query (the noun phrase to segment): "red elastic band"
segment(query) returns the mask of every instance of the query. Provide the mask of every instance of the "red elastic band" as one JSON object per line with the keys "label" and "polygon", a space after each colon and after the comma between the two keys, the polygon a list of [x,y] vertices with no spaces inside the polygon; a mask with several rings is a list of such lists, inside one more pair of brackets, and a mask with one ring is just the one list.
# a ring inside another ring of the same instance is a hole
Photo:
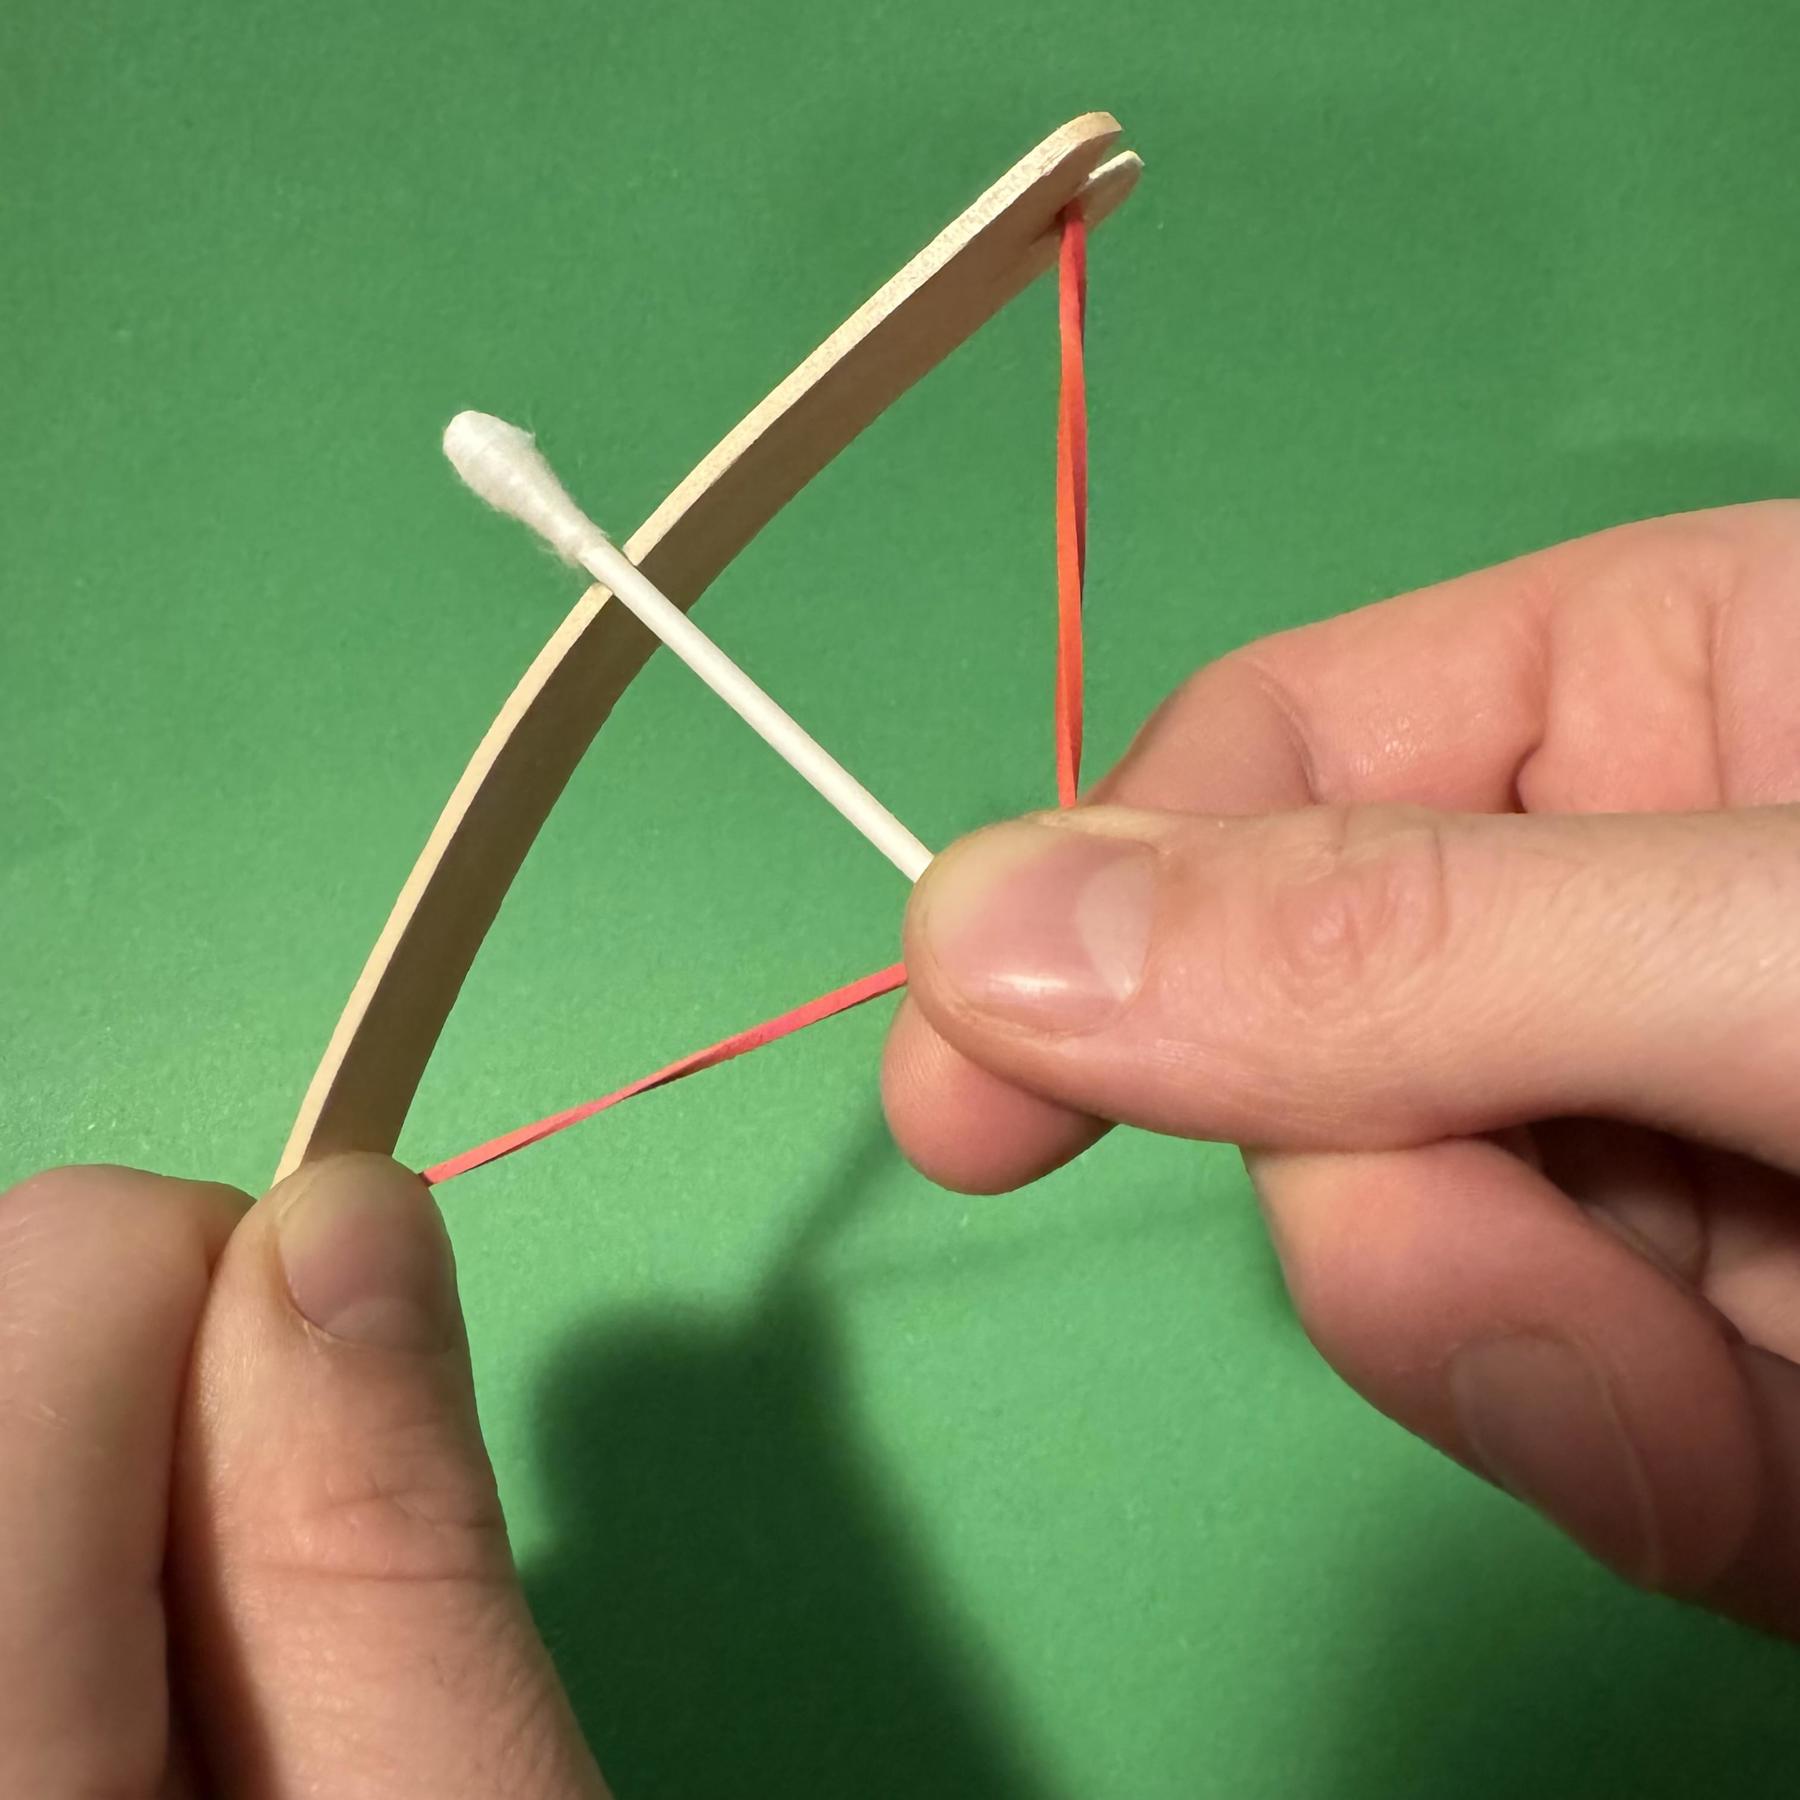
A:
{"label": "red elastic band", "polygon": [[[1055,692],[1055,737],[1058,793],[1061,805],[1074,805],[1078,790],[1082,739],[1082,618],[1087,502],[1087,433],[1083,355],[1086,288],[1085,221],[1076,208],[1062,215],[1059,261],[1059,318],[1061,369],[1057,443],[1056,523],[1058,629]],[[421,1178],[432,1187],[516,1152],[636,1096],[720,1064],[898,989],[907,981],[904,963],[895,963],[677,1060],[614,1092],[518,1128],[424,1170]]]}
{"label": "red elastic band", "polygon": [[796,1008],[686,1056],[614,1092],[526,1125],[425,1170],[422,1177],[428,1186],[434,1186],[524,1148],[636,1096],[727,1061],[830,1017],[865,1003],[902,986],[907,978],[904,963],[897,963],[816,998]]}
{"label": "red elastic band", "polygon": [[1058,636],[1055,701],[1055,735],[1059,802],[1064,807],[1074,806],[1078,797],[1083,731],[1083,658],[1082,621],[1086,555],[1087,489],[1087,431],[1084,359],[1086,288],[1086,233],[1083,215],[1073,207],[1064,214],[1059,261],[1059,312],[1061,371],[1057,443],[1056,517],[1058,601]]}

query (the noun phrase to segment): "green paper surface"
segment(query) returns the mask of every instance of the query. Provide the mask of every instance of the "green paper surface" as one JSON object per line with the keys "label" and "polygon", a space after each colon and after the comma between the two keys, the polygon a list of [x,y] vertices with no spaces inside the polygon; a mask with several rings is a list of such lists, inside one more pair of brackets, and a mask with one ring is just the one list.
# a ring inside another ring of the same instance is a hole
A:
{"label": "green paper surface", "polygon": [[[1142,188],[1092,244],[1089,754],[1098,770],[1185,672],[1243,640],[1631,516],[1800,490],[1799,10],[1771,4],[1449,4],[1387,0],[661,4],[7,0],[0,25],[0,1180],[58,1160],[116,1160],[261,1186],[353,977],[458,770],[578,584],[458,489],[436,451],[446,417],[469,405],[527,422],[603,521],[628,531],[749,406],[1014,158],[1072,114],[1107,107],[1148,164]],[[1290,1317],[1235,1154],[1122,1135],[1026,1194],[976,1202],[937,1193],[898,1161],[876,1103],[884,1003],[630,1106],[446,1189],[491,1444],[532,1601],[621,1796],[1258,1797],[1791,1794],[1800,1745],[1794,1652],[1617,1585],[1532,1518],[1362,1407],[1319,1365]],[[416,1164],[619,1082],[894,956],[899,881],[668,657],[629,691],[530,859],[453,1016],[400,1148]],[[725,574],[696,616],[928,842],[1052,798],[1054,291],[1042,282],[877,424]]]}

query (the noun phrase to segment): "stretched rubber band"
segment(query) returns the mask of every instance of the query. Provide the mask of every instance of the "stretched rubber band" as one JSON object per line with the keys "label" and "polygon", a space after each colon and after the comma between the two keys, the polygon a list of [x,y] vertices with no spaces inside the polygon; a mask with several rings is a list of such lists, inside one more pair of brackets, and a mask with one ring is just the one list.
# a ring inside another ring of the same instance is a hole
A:
{"label": "stretched rubber band", "polygon": [[1072,208],[1064,213],[1059,259],[1059,327],[1061,359],[1057,445],[1056,513],[1058,628],[1054,723],[1059,801],[1063,807],[1074,806],[1078,797],[1083,734],[1083,644],[1082,625],[1087,523],[1087,430],[1084,357],[1086,290],[1086,233],[1084,217]]}
{"label": "stretched rubber band", "polygon": [[827,1018],[851,1009],[899,988],[907,981],[904,963],[896,963],[820,996],[796,1008],[686,1056],[614,1092],[523,1126],[422,1172],[427,1186],[434,1186],[506,1156],[579,1123],[636,1096],[737,1057]]}
{"label": "stretched rubber band", "polygon": [[[1057,606],[1058,621],[1054,719],[1059,804],[1073,806],[1078,792],[1082,742],[1082,612],[1085,571],[1087,494],[1087,430],[1083,350],[1086,294],[1085,220],[1076,208],[1062,214],[1059,259],[1059,332],[1061,349],[1056,478]],[[421,1178],[432,1187],[524,1149],[632,1098],[733,1059],[901,988],[907,980],[904,963],[897,963],[846,984],[682,1058],[611,1093],[515,1129],[424,1170]]]}

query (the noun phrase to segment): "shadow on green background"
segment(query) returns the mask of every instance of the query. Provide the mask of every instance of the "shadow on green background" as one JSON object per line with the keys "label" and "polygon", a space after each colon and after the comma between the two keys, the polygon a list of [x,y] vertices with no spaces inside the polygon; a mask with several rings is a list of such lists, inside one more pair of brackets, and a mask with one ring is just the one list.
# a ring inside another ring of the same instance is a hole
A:
{"label": "shadow on green background", "polygon": [[864,1178],[893,1155],[876,1123],[817,1196],[796,1239],[744,1313],[725,1325],[659,1312],[610,1322],[569,1342],[545,1374],[539,1421],[552,1545],[525,1568],[527,1589],[583,1721],[620,1791],[640,1795],[977,1795],[1026,1800],[1040,1794],[1006,1726],[983,1705],[985,1681],[958,1644],[930,1568],[860,1448],[854,1412],[842,1391],[831,1301],[812,1270],[813,1254],[862,1204]]}
{"label": "shadow on green background", "polygon": [[[541,1547],[524,1568],[527,1591],[583,1723],[620,1792],[644,1797],[854,1795],[873,1800],[1047,1800],[1075,1791],[1042,1764],[1029,1725],[1002,1701],[978,1623],[960,1617],[871,1454],[844,1379],[832,1284],[814,1265],[870,1200],[870,1184],[894,1159],[875,1120],[803,1209],[799,1230],[748,1307],[724,1323],[657,1307],[573,1335],[543,1373],[536,1423],[546,1519]],[[1510,1800],[1522,1794],[1629,1794],[1651,1800],[1784,1792],[1794,1667],[1778,1660],[1721,1689],[1718,1664],[1741,1634],[1700,1614],[1686,1614],[1686,1631],[1621,1630],[1617,1594],[1572,1606],[1564,1573],[1499,1549],[1473,1512],[1423,1541],[1397,1527],[1368,1567],[1352,1622],[1320,1612],[1341,1683],[1330,1708],[1293,1721],[1324,1773],[1288,1786],[1276,1769],[1221,1782],[1201,1757],[1182,1775],[1155,1744],[1140,1747],[1168,1794],[1254,1793]],[[1196,1665],[1189,1673],[1195,1709],[1207,1712],[1219,1670]],[[1285,1306],[1272,1256],[1264,1260],[1264,1303]]]}
{"label": "shadow on green background", "polygon": [[[3,1],[0,15],[0,952],[0,1176],[98,1156],[260,1185],[360,961],[470,748],[573,597],[568,576],[456,491],[435,450],[445,417],[470,404],[524,419],[603,520],[628,531],[740,414],[1033,140],[1091,105],[1117,112],[1147,176],[1093,249],[1089,741],[1097,770],[1183,675],[1241,642],[1623,518],[1800,490],[1799,8],[1664,0],[1217,0],[596,5],[583,0]],[[935,1795],[1027,1800],[1792,1795],[1800,1748],[1793,1651],[1624,1590],[1515,1508],[1373,1416],[1325,1375],[1274,1296],[1267,1248],[1230,1155],[1125,1136],[1021,1198],[966,1205],[903,1173],[868,1119],[881,1022],[872,1011],[623,1110],[447,1191],[490,1444],[537,1611],[622,1796]],[[652,663],[579,771],[459,1001],[401,1147],[416,1164],[619,1081],[894,954],[894,881],[675,671]],[[707,626],[929,842],[1047,795],[1054,305],[1040,285],[885,418],[754,544],[701,605]]]}

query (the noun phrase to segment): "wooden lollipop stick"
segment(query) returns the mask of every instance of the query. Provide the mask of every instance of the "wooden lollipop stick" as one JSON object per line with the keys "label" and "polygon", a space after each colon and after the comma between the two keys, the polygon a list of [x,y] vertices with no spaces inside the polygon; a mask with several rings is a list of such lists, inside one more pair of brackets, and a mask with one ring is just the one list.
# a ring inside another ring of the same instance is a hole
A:
{"label": "wooden lollipop stick", "polygon": [[[498,907],[568,778],[657,640],[599,585],[579,601],[508,698],[441,813],[358,979],[306,1095],[277,1172],[283,1176],[310,1159],[347,1150],[391,1151],[439,1033]],[[1108,114],[1092,113],[1070,122],[1030,152],[866,303],[720,442],[624,546],[625,554],[675,605],[686,608],[796,493],[875,418],[1056,260],[1059,213],[1077,203],[1091,227],[1106,217],[1133,189],[1142,165],[1129,152],[1107,160],[1120,128]]]}
{"label": "wooden lollipop stick", "polygon": [[466,484],[491,506],[525,523],[564,557],[605,584],[618,599],[909,879],[915,882],[932,858],[925,846],[637,569],[570,497],[528,432],[486,413],[464,412],[454,417],[444,436],[444,451]]}

